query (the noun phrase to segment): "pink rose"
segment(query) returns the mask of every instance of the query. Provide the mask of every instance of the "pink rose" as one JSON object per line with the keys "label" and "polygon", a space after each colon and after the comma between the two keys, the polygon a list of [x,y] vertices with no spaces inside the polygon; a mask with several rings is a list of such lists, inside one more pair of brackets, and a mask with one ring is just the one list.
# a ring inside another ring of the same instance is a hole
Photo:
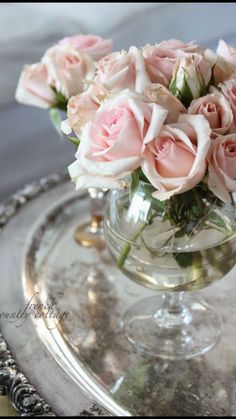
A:
{"label": "pink rose", "polygon": [[103,83],[106,88],[114,92],[118,92],[126,88],[134,89],[135,79],[135,69],[133,63],[133,61],[130,56],[126,51],[122,50],[121,52],[114,52],[108,55],[101,59],[98,63],[98,72],[96,78],[99,82]]}
{"label": "pink rose", "polygon": [[211,78],[212,71],[211,64],[206,61],[201,55],[197,54],[192,54],[191,56],[185,57],[178,60],[174,66],[173,71],[173,76],[169,88],[181,101],[187,108],[193,99],[196,99],[203,95],[206,90]]}
{"label": "pink rose", "polygon": [[234,76],[220,85],[221,90],[224,95],[228,100],[230,104],[233,113],[234,121],[234,129],[236,132],[236,76]]}
{"label": "pink rose", "polygon": [[98,109],[102,101],[107,97],[108,93],[105,89],[103,85],[96,83],[91,83],[87,91],[72,97],[69,99],[67,107],[67,113],[68,119],[62,122],[61,127],[63,132],[68,136],[73,130],[80,139],[80,133],[81,129],[94,115]]}
{"label": "pink rose", "polygon": [[230,64],[236,69],[236,49],[227,44],[226,43],[225,41],[221,39],[219,42],[217,49],[217,55],[223,58],[226,62]]}
{"label": "pink rose", "polygon": [[108,39],[104,39],[99,36],[91,35],[78,35],[74,36],[65,38],[60,41],[60,44],[69,44],[73,46],[78,52],[83,52],[90,56],[93,60],[97,61],[103,57],[111,52],[112,48],[112,40]]}
{"label": "pink rose", "polygon": [[166,87],[160,84],[156,83],[157,84],[152,84],[144,90],[143,94],[147,96],[151,101],[156,103],[168,110],[168,114],[165,123],[167,124],[172,123],[177,121],[181,113],[187,113],[187,109],[184,106],[178,99],[178,98],[171,93]]}
{"label": "pink rose", "polygon": [[143,55],[149,76],[153,83],[159,83],[168,86],[172,77],[173,68],[177,60],[180,58],[188,56],[194,53],[197,53],[201,50],[198,46],[192,43],[184,43],[176,39],[171,39],[167,41],[164,41],[159,44],[152,45],[148,44],[143,48]]}
{"label": "pink rose", "polygon": [[217,89],[213,88],[211,93],[207,95],[193,101],[188,109],[188,114],[202,114],[207,119],[212,130],[213,137],[218,135],[227,133],[231,126],[233,120],[233,116],[230,105],[227,99]]}
{"label": "pink rose", "polygon": [[223,82],[229,78],[235,71],[235,68],[221,56],[218,55],[213,51],[209,49],[205,49],[203,53],[204,60],[208,62],[211,66],[213,71],[214,83],[216,85]]}
{"label": "pink rose", "polygon": [[127,88],[135,91],[141,94],[145,87],[151,83],[146,71],[145,64],[143,59],[141,50],[133,46],[131,46],[128,52],[123,50],[120,52],[114,52],[101,59],[98,63],[98,71],[95,80],[103,83],[105,87],[113,93],[117,93]]}
{"label": "pink rose", "polygon": [[69,166],[69,172],[72,180],[76,182],[77,188],[100,187],[108,188],[113,187],[118,188],[125,187],[127,183],[122,179],[140,166],[143,152],[145,148],[145,144],[149,142],[157,136],[167,115],[167,111],[158,105],[151,103],[144,97],[132,91],[126,90],[119,94],[103,102],[99,109],[91,121],[86,124],[82,131],[81,140],[76,156],[77,160]]}
{"label": "pink rose", "polygon": [[211,145],[208,155],[208,186],[211,191],[220,199],[225,202],[230,204],[231,202],[229,191],[236,192],[236,134],[229,134],[229,135],[217,137]]}
{"label": "pink rose", "polygon": [[71,46],[67,44],[60,45],[57,45],[47,50],[42,60],[43,63],[47,66],[48,74],[48,83],[54,87],[57,91],[61,93],[67,98],[85,90],[87,86],[87,82],[93,79],[95,72],[95,63],[87,54],[81,53]]}
{"label": "pink rose", "polygon": [[160,200],[165,200],[176,194],[179,194],[191,189],[195,186],[203,179],[206,169],[206,158],[210,143],[210,128],[208,123],[202,115],[181,115],[177,123],[169,125],[164,125],[159,133],[154,140],[149,143],[145,152],[145,158],[141,166],[144,173],[153,186],[158,189],[152,195]]}
{"label": "pink rose", "polygon": [[21,103],[38,107],[44,108],[48,108],[52,106],[56,103],[56,98],[54,92],[48,83],[48,76],[47,69],[45,65],[41,63],[36,63],[34,64],[25,66],[21,74],[16,91],[15,96],[16,100]]}

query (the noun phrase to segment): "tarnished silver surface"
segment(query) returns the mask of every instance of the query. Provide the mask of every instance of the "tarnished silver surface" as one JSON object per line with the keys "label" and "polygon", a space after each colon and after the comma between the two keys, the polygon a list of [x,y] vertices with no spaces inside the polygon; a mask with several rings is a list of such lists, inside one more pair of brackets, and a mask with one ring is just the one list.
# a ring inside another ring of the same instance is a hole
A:
{"label": "tarnished silver surface", "polygon": [[[154,293],[133,283],[117,270],[106,250],[100,251],[82,248],[75,241],[73,237],[76,226],[85,220],[90,209],[87,194],[75,193],[72,185],[66,182],[40,195],[19,210],[3,229],[0,238],[0,313],[21,311],[27,302],[44,305],[43,316],[39,318],[39,306],[31,308],[31,318],[11,320],[0,316],[0,327],[21,369],[58,415],[104,414],[109,413],[116,416],[172,416],[212,416],[217,415],[232,416],[236,415],[236,337],[234,332],[236,321],[234,295],[236,290],[234,269],[221,281],[198,293],[204,295],[223,315],[223,331],[220,343],[208,354],[191,361],[168,362],[144,357],[134,351],[123,336],[119,328],[119,322],[122,315],[131,304],[141,298]],[[54,311],[48,312],[45,304],[51,304]]]}

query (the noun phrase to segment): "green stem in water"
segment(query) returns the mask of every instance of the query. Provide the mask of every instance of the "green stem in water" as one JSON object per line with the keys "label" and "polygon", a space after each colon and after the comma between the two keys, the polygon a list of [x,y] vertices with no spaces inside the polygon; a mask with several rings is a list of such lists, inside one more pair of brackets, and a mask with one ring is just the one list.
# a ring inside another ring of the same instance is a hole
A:
{"label": "green stem in water", "polygon": [[196,190],[193,187],[193,191],[194,197],[196,201],[199,208],[199,210],[200,208],[203,214],[204,212],[204,204]]}
{"label": "green stem in water", "polygon": [[[129,243],[131,242],[126,242],[124,246],[121,251],[119,258],[117,262],[118,268],[121,269],[123,268],[125,261],[131,249],[132,244]],[[130,241],[135,243],[135,242],[141,233],[146,227],[149,224],[145,222],[146,223],[143,223],[137,232],[131,237]]]}

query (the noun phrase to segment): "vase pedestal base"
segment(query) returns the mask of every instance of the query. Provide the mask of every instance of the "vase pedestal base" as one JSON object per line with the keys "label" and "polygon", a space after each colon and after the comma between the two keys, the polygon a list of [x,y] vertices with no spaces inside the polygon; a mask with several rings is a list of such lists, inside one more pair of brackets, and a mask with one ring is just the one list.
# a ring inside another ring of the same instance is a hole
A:
{"label": "vase pedestal base", "polygon": [[91,220],[83,224],[78,226],[75,231],[74,237],[77,243],[78,243],[84,247],[91,248],[89,247],[94,247],[98,249],[99,250],[101,250],[105,248],[105,243],[103,231],[102,218],[98,220],[98,216],[97,218],[93,217]]}
{"label": "vase pedestal base", "polygon": [[172,360],[190,359],[203,354],[214,347],[221,335],[221,319],[214,309],[204,301],[195,299],[189,296],[184,297],[180,312],[176,313],[172,311],[167,312],[161,295],[144,299],[133,305],[126,313],[121,322],[122,329],[130,343],[138,350],[147,355]]}

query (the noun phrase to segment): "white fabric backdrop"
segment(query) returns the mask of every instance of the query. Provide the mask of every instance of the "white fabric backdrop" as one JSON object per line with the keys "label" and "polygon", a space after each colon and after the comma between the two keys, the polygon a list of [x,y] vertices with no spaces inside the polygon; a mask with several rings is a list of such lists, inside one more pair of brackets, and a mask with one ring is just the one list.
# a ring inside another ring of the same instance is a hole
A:
{"label": "white fabric backdrop", "polygon": [[195,40],[199,43],[215,48],[220,37],[236,47],[236,29],[235,25],[236,9],[236,3],[107,3],[54,3],[0,3],[0,201],[26,183],[66,167],[70,163],[74,160],[74,154],[75,150],[67,140],[59,141],[48,117],[48,113],[42,110],[17,104],[14,99],[14,93],[19,75],[24,64],[38,61],[47,48],[64,36],[80,33],[97,33],[114,39],[114,49],[128,48],[132,44],[141,46],[148,42],[152,43],[173,37],[179,38],[185,41]]}
{"label": "white fabric backdrop", "polygon": [[229,41],[235,38],[235,26],[236,4],[224,3],[149,3],[0,3],[0,105],[14,100],[14,91],[22,66],[26,63],[31,63],[39,60],[46,49],[62,37],[80,33],[91,33],[98,34],[114,39],[114,49],[128,48],[132,43],[141,46],[148,42],[152,43],[173,37],[177,37],[186,41],[195,40],[199,43],[204,43],[211,47],[216,45],[217,38],[222,37]]}
{"label": "white fabric backdrop", "polygon": [[14,92],[18,77],[22,67],[26,63],[31,63],[40,59],[45,49],[64,36],[80,33],[92,33],[101,35],[112,30],[132,16],[135,18],[135,14],[149,9],[162,3],[49,3],[0,3],[0,71],[1,75],[0,82],[0,105],[14,100]]}
{"label": "white fabric backdrop", "polygon": [[26,35],[30,36],[47,26],[47,22],[51,21],[52,17],[57,18],[61,18],[60,21],[70,19],[76,20],[83,31],[101,34],[113,28],[118,24],[125,21],[128,18],[138,12],[143,11],[161,3],[17,3],[0,3],[0,42],[7,40],[12,40],[17,37]]}

